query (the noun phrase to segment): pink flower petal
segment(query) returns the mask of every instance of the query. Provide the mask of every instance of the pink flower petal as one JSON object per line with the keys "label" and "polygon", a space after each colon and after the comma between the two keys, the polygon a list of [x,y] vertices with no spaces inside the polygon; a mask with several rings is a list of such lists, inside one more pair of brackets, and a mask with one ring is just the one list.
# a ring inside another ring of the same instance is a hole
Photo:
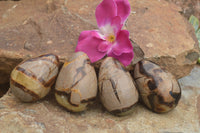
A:
{"label": "pink flower petal", "polygon": [[91,31],[82,31],[79,37],[78,41],[80,41],[88,37],[88,34],[91,34]]}
{"label": "pink flower petal", "polygon": [[112,48],[113,53],[116,55],[121,55],[122,53],[126,53],[132,51],[133,51],[133,47],[130,40],[129,39],[129,32],[126,30],[121,30],[118,34],[116,40],[116,42]]}
{"label": "pink flower petal", "polygon": [[88,37],[89,36],[96,36],[98,39],[100,35],[99,34],[97,30],[89,30],[87,31],[82,31],[79,37],[78,41],[80,41]]}
{"label": "pink flower petal", "polygon": [[104,42],[106,41],[102,39],[98,32],[94,31],[84,31],[81,33],[81,37],[80,35],[77,46],[75,51],[77,51],[75,52],[81,51],[86,53],[90,59],[92,63],[99,60],[105,56],[106,54],[106,52],[99,51],[98,49],[99,45],[103,43]]}
{"label": "pink flower petal", "polygon": [[113,1],[115,0],[104,0],[97,6],[95,14],[96,16],[97,23],[99,27],[103,26],[109,23],[111,23],[113,17],[117,16],[117,6],[115,2]]}
{"label": "pink flower petal", "polygon": [[128,17],[130,13],[131,10],[130,5],[128,0],[115,0],[115,1],[117,5],[117,16],[120,16],[122,20],[122,23],[124,23]]}
{"label": "pink flower petal", "polygon": [[111,25],[114,31],[114,33],[116,36],[121,29],[123,25],[122,23],[121,25],[121,17],[117,16],[113,18],[112,21]]}
{"label": "pink flower petal", "polygon": [[100,43],[98,47],[98,51],[103,52],[107,52],[108,50],[108,48],[109,50],[112,45],[113,44],[110,44],[106,41],[104,41]]}
{"label": "pink flower petal", "polygon": [[133,51],[131,51],[127,53],[123,53],[119,56],[116,55],[112,52],[109,53],[108,56],[113,57],[121,62],[124,66],[128,66],[131,62],[134,56],[134,55]]}

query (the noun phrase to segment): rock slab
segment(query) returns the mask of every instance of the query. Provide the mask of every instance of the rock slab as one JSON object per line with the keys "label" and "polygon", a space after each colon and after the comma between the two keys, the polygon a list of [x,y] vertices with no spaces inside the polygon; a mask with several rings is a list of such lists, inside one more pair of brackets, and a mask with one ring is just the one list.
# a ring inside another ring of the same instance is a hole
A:
{"label": "rock slab", "polygon": [[199,126],[200,118],[200,85],[199,80],[200,70],[200,66],[195,66],[189,76],[181,78],[179,81],[182,89],[182,96],[177,107],[170,112],[163,114],[157,114],[150,111],[139,103],[135,107],[135,109],[131,115],[123,117],[117,117],[110,114],[104,110],[101,104],[97,101],[85,112],[76,114],[68,112],[63,108],[56,103],[54,96],[53,91],[44,99],[35,103],[23,103],[18,100],[10,91],[0,99],[0,125],[1,133],[53,133],[57,132],[70,133],[77,133],[81,132],[86,133],[145,133],[174,133],[172,132],[181,133],[200,133],[200,124]]}
{"label": "rock slab", "polygon": [[178,78],[180,78],[186,75],[190,72],[197,60],[199,55],[198,47],[198,43],[194,33],[194,30],[185,18],[179,14],[180,9],[177,6],[167,2],[163,1],[147,1],[131,1],[132,12],[127,22],[127,28],[130,32],[130,36],[143,50],[145,54],[145,58],[154,62],[158,64],[169,71],[173,74]]}
{"label": "rock slab", "polygon": [[[71,55],[74,52],[80,32],[84,30],[88,30],[97,29],[97,26],[95,18],[95,9],[99,2],[94,0],[79,0],[79,2],[72,0],[34,0],[36,1],[28,0],[21,0],[19,1],[1,1],[0,4],[0,62],[0,85],[8,81],[10,72],[18,63],[24,59],[46,53],[53,53],[58,55],[62,61],[67,60]],[[144,0],[131,0],[130,2],[132,10],[125,27],[130,31],[130,39],[132,40],[142,48],[145,54],[147,59],[152,60],[171,72],[178,78],[182,77],[188,74],[194,65],[198,56],[198,47],[192,27],[188,23],[179,13],[179,8],[172,4],[162,0],[154,0],[150,1]]]}

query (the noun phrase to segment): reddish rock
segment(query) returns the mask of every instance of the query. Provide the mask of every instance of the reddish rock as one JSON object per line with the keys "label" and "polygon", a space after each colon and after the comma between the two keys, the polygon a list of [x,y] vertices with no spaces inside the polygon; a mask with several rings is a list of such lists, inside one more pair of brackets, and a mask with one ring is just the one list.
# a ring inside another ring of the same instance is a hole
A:
{"label": "reddish rock", "polygon": [[[71,55],[74,52],[80,32],[84,30],[91,30],[97,28],[95,17],[95,9],[99,2],[94,0],[79,0],[79,2],[72,0],[48,0],[44,1],[38,0],[33,1],[29,0],[21,0],[19,1],[1,1],[0,4],[1,9],[0,12],[0,58],[0,84],[3,83],[8,82],[11,70],[22,60],[26,58],[46,53],[53,53],[58,55],[62,61],[67,60]],[[174,5],[162,0],[160,1],[155,0],[151,1],[140,0],[134,0],[129,2],[131,3],[132,11],[125,28],[127,28],[130,32],[130,38],[137,44],[134,49],[135,54],[135,58],[132,63],[132,65],[143,58],[143,53],[140,48],[141,47],[145,54],[147,59],[154,61],[174,74],[178,78],[188,74],[198,58],[198,48],[192,28],[187,22],[179,13],[179,8]],[[129,67],[131,70],[133,67]],[[97,62],[97,67],[99,66]]]}
{"label": "reddish rock", "polygon": [[189,19],[190,16],[192,15],[196,16],[200,21],[200,1],[196,0],[165,0],[167,1],[175,3],[175,4],[180,6],[181,7],[181,11],[180,11],[185,17]]}
{"label": "reddish rock", "polygon": [[196,62],[198,58],[198,43],[194,33],[194,30],[184,17],[179,14],[180,9],[174,4],[163,1],[159,1],[155,0],[151,1],[139,1],[131,1],[132,12],[127,22],[127,29],[129,29],[131,38],[142,48],[145,54],[145,58],[154,62],[158,64],[169,71],[173,74],[178,78],[180,78],[188,74],[191,70]]}
{"label": "reddish rock", "polygon": [[[49,14],[47,12],[46,6],[48,7],[50,3],[46,4],[45,2],[42,3],[38,0],[34,2],[41,6],[33,6],[33,8],[30,8],[31,5],[34,5],[33,2],[20,1],[19,4],[17,3],[16,11],[14,14],[19,15],[15,17],[17,18],[12,18],[15,16],[7,16],[15,20],[15,27],[9,20],[5,20],[5,18],[1,18],[3,22],[8,21],[8,26],[4,25],[0,27],[0,65],[1,63],[0,70],[0,84],[8,82],[10,72],[19,62],[26,58],[46,53],[53,53],[59,55],[62,62],[66,58],[70,57],[74,52],[79,35],[81,31],[93,28],[94,30],[94,26],[85,22],[79,17],[69,12],[64,7],[53,12]],[[20,18],[21,12],[24,12],[28,10],[32,13],[25,13],[26,19]],[[0,7],[6,5],[5,1],[2,6],[0,2]],[[31,14],[36,10],[34,15]],[[29,6],[30,10],[27,9]],[[22,5],[24,4],[28,7]],[[16,24],[18,22],[21,24]],[[49,8],[51,8],[51,4]]]}
{"label": "reddish rock", "polygon": [[[181,8],[172,3],[167,2],[162,0],[160,1],[155,0],[151,1],[142,0],[130,0],[131,8],[131,13],[126,24],[125,28],[130,31],[130,38],[140,46],[144,52],[146,58],[158,64],[162,67],[166,69],[176,76],[176,78],[180,78],[190,73],[191,70],[195,65],[199,55],[198,44],[194,31],[192,27],[188,22],[179,12]],[[81,4],[83,0],[80,0],[80,4],[78,4],[72,0],[68,0],[66,6],[69,11],[77,14],[87,21],[91,22],[95,22],[94,15],[90,13],[95,11],[90,11],[89,15],[87,15],[89,9],[94,7],[94,2],[92,3],[92,0],[84,1],[85,4]],[[90,2],[91,4],[87,4]]]}

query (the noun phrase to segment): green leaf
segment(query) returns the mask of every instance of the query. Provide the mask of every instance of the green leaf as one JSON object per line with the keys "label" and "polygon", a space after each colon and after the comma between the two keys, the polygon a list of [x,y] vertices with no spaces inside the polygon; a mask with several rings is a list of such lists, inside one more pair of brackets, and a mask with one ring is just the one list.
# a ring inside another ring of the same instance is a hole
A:
{"label": "green leaf", "polygon": [[191,15],[189,19],[190,24],[191,23],[195,30],[195,33],[198,29],[199,25],[199,21],[195,16]]}
{"label": "green leaf", "polygon": [[196,36],[199,42],[200,40],[200,30],[199,28],[196,32]]}
{"label": "green leaf", "polygon": [[200,64],[200,56],[197,61],[197,64]]}

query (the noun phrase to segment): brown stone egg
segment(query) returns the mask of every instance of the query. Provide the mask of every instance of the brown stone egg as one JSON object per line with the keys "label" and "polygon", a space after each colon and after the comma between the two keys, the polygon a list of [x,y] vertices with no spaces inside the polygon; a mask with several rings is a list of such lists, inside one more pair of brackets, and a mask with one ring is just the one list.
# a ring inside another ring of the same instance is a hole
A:
{"label": "brown stone egg", "polygon": [[56,79],[58,72],[59,60],[57,56],[52,54],[45,54],[47,55],[42,55],[38,57],[29,59],[24,61],[18,65],[14,68],[11,74],[10,81],[10,86],[12,93],[22,101],[26,102],[30,102],[38,100],[42,98],[47,95]]}
{"label": "brown stone egg", "polygon": [[81,52],[76,52],[68,61],[64,63],[63,67],[61,69],[57,79],[55,88],[56,90],[55,96],[58,103],[64,107],[68,110],[72,112],[78,112],[83,111],[87,109],[87,105],[93,101],[96,97],[97,93],[97,79],[95,71],[93,67],[92,65],[91,67],[90,61],[88,57],[85,53]]}
{"label": "brown stone egg", "polygon": [[178,83],[172,74],[162,69],[157,65],[149,61],[143,60],[144,61],[140,61],[136,66],[134,72],[134,77],[141,99],[146,106],[151,110],[154,112],[161,113],[167,112],[175,108],[178,103],[181,96],[181,89]]}
{"label": "brown stone egg", "polygon": [[133,111],[133,107],[138,100],[138,93],[134,84],[132,78],[130,74],[118,61],[111,57],[107,57],[102,63],[100,67],[99,78],[99,94],[101,101],[101,102],[106,109],[110,112],[116,115],[121,116],[129,114]]}

